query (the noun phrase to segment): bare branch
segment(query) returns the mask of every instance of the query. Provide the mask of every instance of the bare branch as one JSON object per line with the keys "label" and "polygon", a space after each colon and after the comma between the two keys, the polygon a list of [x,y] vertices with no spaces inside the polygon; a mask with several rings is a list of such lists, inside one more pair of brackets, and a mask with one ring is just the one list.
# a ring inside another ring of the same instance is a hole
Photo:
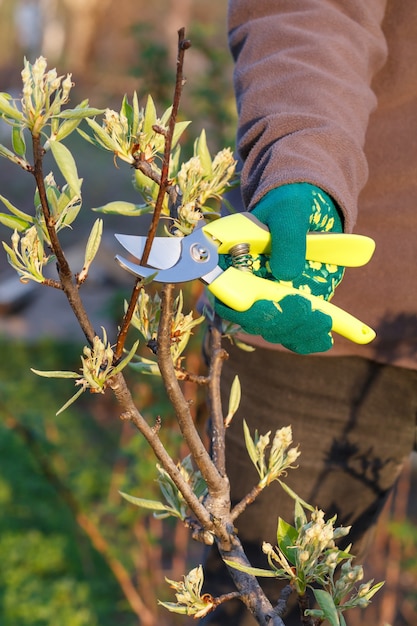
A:
{"label": "bare branch", "polygon": [[[261,626],[285,626],[283,621],[266,596],[255,576],[246,573],[238,570],[232,567],[228,567],[230,575],[237,589],[240,593],[241,599],[253,615],[257,622]],[[224,550],[221,544],[218,545],[220,554],[223,558],[249,568],[250,564],[245,554],[242,546],[238,537],[233,534],[232,539],[232,544],[229,549]]]}
{"label": "bare branch", "polygon": [[117,363],[121,359],[130,324],[135,310],[137,300],[140,292],[143,287],[141,278],[136,278],[129,301],[127,309],[125,314],[118,334],[114,356],[114,362]]}
{"label": "bare branch", "polygon": [[158,332],[158,346],[157,355],[162,377],[170,400],[176,413],[181,431],[200,470],[207,483],[210,492],[216,493],[224,490],[223,482],[212,461],[198,433],[193,421],[189,406],[182,393],[175,371],[170,352],[171,336],[171,325],[173,314],[173,297],[174,285],[166,284],[161,293],[161,314]]}
{"label": "bare branch", "polygon": [[[182,392],[176,375],[170,352],[171,332],[171,324],[173,312],[173,285],[166,284],[161,292],[161,314],[158,332],[158,363],[167,393],[175,412],[180,429],[196,464],[207,484],[210,497],[206,503],[205,511],[209,513],[215,535],[227,545],[229,541],[230,531],[226,528],[230,507],[229,483],[227,478],[220,475],[202,441],[193,421],[189,405]],[[202,527],[207,529],[207,525]]]}

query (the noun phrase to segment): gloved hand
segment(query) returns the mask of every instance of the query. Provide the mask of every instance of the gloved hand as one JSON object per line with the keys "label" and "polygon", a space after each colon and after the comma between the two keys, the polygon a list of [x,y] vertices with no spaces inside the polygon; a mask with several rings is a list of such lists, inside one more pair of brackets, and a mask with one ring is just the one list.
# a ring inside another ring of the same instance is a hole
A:
{"label": "gloved hand", "polygon": [[[307,231],[321,231],[342,232],[342,222],[340,214],[330,197],[320,189],[308,183],[295,183],[282,186],[267,193],[253,210],[253,214],[268,227],[271,233],[272,243],[270,256],[260,255],[254,258],[253,270],[256,275],[272,280],[284,281],[289,285],[329,300],[343,277],[344,268],[305,260]],[[260,335],[269,342],[281,344],[294,352],[305,354],[315,352],[322,352],[330,349],[333,343],[331,332],[332,321],[329,316],[317,310],[313,311],[310,302],[301,296],[294,295],[283,298],[279,303],[263,300],[258,301],[245,312],[237,312],[217,300],[215,306],[218,315],[241,326],[243,330],[251,334]],[[231,257],[225,254],[219,263],[225,268],[232,264]]]}

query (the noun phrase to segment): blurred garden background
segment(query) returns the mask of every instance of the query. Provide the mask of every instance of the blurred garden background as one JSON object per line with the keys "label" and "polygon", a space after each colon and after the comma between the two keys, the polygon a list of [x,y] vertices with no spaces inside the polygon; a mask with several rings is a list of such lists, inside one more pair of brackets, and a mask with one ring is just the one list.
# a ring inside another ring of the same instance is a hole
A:
{"label": "blurred garden background", "polygon": [[[157,500],[155,461],[141,437],[120,419],[111,396],[85,396],[58,417],[55,413],[73,393],[73,382],[39,379],[30,370],[31,366],[41,370],[78,370],[84,341],[62,293],[33,284],[21,285],[9,267],[4,252],[0,250],[0,543],[0,626],[153,626],[186,623],[157,606],[156,599],[173,599],[163,577],[179,580],[188,568],[200,562],[201,548],[190,543],[188,531],[179,524],[158,520],[120,499],[119,490]],[[226,0],[36,0],[0,0],[0,91],[20,96],[20,74],[25,56],[31,62],[42,54],[60,75],[71,71],[75,85],[71,105],[89,97],[91,106],[119,109],[122,97],[137,91],[143,105],[150,92],[161,112],[170,104],[175,72],[178,28],[184,26],[192,44],[185,61],[186,84],[179,117],[193,121],[187,132],[185,150],[191,151],[194,139],[205,127],[211,152],[233,145],[236,115],[232,87],[232,66],[226,42]],[[385,512],[377,536],[377,549],[365,576],[388,580],[380,602],[362,616],[353,616],[349,626],[417,625],[417,539],[414,471],[410,462]],[[83,288],[86,306],[97,329],[102,325],[115,332],[123,311],[123,297],[128,295],[131,278],[114,264],[114,232],[136,232],[133,219],[104,216],[105,236],[88,284]],[[97,215],[91,209],[116,199],[138,201],[128,168],[117,168],[108,153],[99,153],[74,134],[71,139],[83,185],[83,210],[80,218],[86,238]],[[157,379],[140,378],[133,372],[127,374],[139,403],[150,421],[162,416],[167,446],[178,460],[187,453],[174,426],[172,413]],[[0,193],[23,210],[31,210],[34,191],[33,178],[4,159],[0,161]],[[82,262],[85,244],[78,229],[77,240],[65,232],[66,253],[73,263]],[[195,418],[204,430],[204,405],[193,385],[186,390],[195,410]],[[196,333],[189,358],[189,369],[198,372],[201,367],[200,348],[201,334]],[[190,303],[197,298],[199,286],[194,284],[187,293]],[[0,141],[7,144],[8,128],[0,125]],[[1,239],[9,240],[10,233],[0,226]]]}

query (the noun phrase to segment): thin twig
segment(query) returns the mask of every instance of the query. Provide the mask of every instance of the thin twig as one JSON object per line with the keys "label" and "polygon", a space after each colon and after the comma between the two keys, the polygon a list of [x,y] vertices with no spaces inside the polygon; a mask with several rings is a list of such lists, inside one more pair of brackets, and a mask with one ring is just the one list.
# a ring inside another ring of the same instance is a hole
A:
{"label": "thin twig", "polygon": [[51,279],[47,278],[46,277],[42,283],[42,285],[51,287],[62,291],[63,289],[62,284],[58,281]]}
{"label": "thin twig", "polygon": [[190,41],[185,39],[185,31],[182,27],[178,32],[178,48],[176,77],[173,100],[172,109],[165,138],[163,160],[161,168],[161,175],[158,194],[151,224],[149,230],[147,239],[141,261],[144,265],[147,262],[150,252],[153,240],[155,236],[161,213],[164,199],[169,187],[169,175],[170,157],[177,116],[184,82],[183,73],[183,68],[185,52],[191,45]]}
{"label": "thin twig", "polygon": [[181,367],[175,367],[176,376],[178,380],[189,382],[199,385],[208,385],[210,382],[210,377],[189,372],[185,369]]}
{"label": "thin twig", "polygon": [[[161,183],[161,176],[158,172],[149,162],[144,160],[140,158],[137,158],[134,163],[134,168],[140,171],[147,177],[154,182],[159,186]],[[169,202],[175,205],[178,200],[178,189],[177,185],[173,185],[169,180],[166,188],[166,192],[169,197]],[[166,136],[166,131],[163,135]]]}
{"label": "thin twig", "polygon": [[278,615],[282,617],[287,609],[287,606],[290,595],[293,593],[293,589],[290,584],[287,584],[282,590],[280,594],[279,598],[274,610]]}
{"label": "thin twig", "polygon": [[140,292],[143,287],[142,280],[141,278],[137,278],[134,284],[126,311],[118,334],[114,355],[114,363],[116,363],[122,358],[124,347],[131,322],[135,309],[138,297]]}
{"label": "thin twig", "polygon": [[[191,46],[190,42],[184,38],[185,29],[181,28],[178,32],[179,37],[176,78],[172,108],[167,131],[164,135],[164,151],[160,177],[153,170],[145,161],[138,160],[135,165],[136,169],[139,169],[155,182],[159,185],[159,189],[151,224],[148,233],[140,264],[145,265],[148,259],[153,241],[155,237],[162,209],[165,194],[170,192],[171,186],[169,182],[169,175],[170,157],[174,132],[181,96],[183,84],[183,68],[185,51]],[[115,363],[122,357],[123,351],[131,320],[133,316],[139,294],[143,287],[142,281],[139,277],[135,282],[129,301],[129,303],[118,334],[115,351]]]}
{"label": "thin twig", "polygon": [[159,186],[161,182],[161,177],[157,170],[147,161],[140,158],[140,152],[139,155],[136,159],[133,167],[138,170],[142,172],[145,176],[154,182]]}
{"label": "thin twig", "polygon": [[210,407],[211,428],[212,455],[214,464],[221,476],[226,476],[225,437],[225,427],[221,401],[220,387],[221,371],[224,360],[228,358],[226,351],[222,348],[221,339],[222,335],[220,330],[213,325],[210,329],[210,350],[211,358],[209,372],[209,378],[208,399]]}
{"label": "thin twig", "polygon": [[252,488],[252,489],[247,495],[235,505],[231,512],[231,518],[233,521],[237,519],[237,517],[241,515],[248,506],[253,503],[256,498],[264,489],[258,485]]}
{"label": "thin twig", "polygon": [[225,602],[235,599],[241,599],[240,596],[240,592],[236,591],[235,592],[231,592],[226,594],[224,594],[215,598],[213,598],[213,603],[214,607],[216,607]]}

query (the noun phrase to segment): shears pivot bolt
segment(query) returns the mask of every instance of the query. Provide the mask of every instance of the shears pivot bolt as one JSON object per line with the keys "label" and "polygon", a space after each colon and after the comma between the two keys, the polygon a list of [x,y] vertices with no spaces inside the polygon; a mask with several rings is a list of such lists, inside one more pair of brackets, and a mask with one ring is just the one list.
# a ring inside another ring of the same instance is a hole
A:
{"label": "shears pivot bolt", "polygon": [[208,260],[210,256],[209,250],[200,244],[196,243],[191,246],[190,251],[192,259],[197,262],[203,262],[201,263],[208,261]]}

